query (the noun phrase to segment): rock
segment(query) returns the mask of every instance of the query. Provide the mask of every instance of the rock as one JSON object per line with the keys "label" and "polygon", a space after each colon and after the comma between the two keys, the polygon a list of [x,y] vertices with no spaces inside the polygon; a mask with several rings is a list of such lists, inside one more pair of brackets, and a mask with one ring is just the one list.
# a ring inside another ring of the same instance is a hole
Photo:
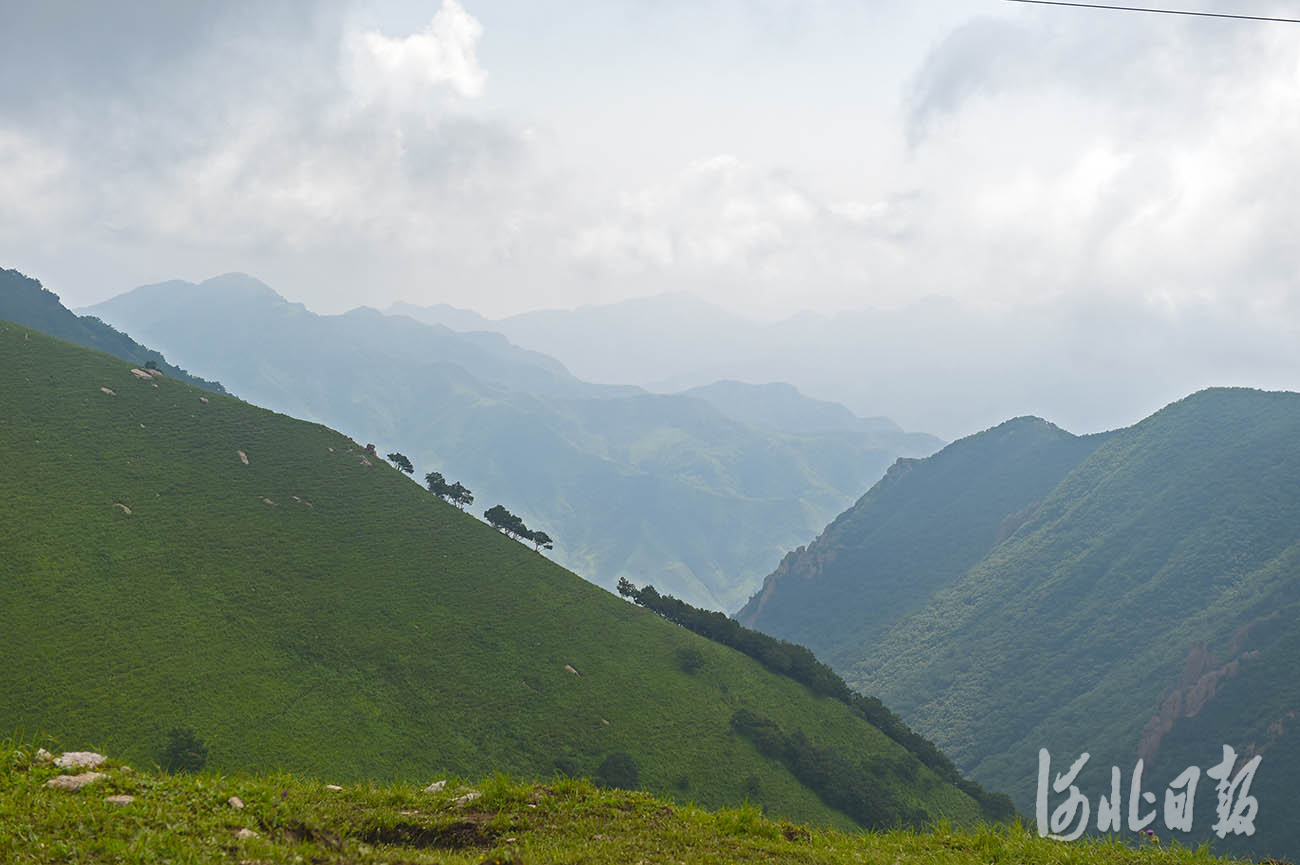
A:
{"label": "rock", "polygon": [[130,515],[133,513],[130,507],[129,507],[123,503],[119,502],[114,504],[114,506],[121,509],[126,515]]}
{"label": "rock", "polygon": [[244,808],[245,806],[244,802],[237,796],[231,796],[227,801],[227,803],[231,808],[239,810]]}
{"label": "rock", "polygon": [[50,788],[72,790],[76,790],[107,777],[104,773],[94,772],[87,772],[77,775],[61,775],[46,782],[46,786]]}
{"label": "rock", "polygon": [[125,805],[130,804],[135,801],[135,797],[131,795],[114,795],[105,797],[105,802],[110,804]]}
{"label": "rock", "polygon": [[235,833],[235,837],[240,840],[245,840],[258,837],[258,833],[248,828],[242,828]]}
{"label": "rock", "polygon": [[431,784],[425,788],[425,792],[434,793],[442,791],[446,786],[446,780],[440,780]]}
{"label": "rock", "polygon": [[34,756],[34,761],[43,763],[52,761],[53,755],[43,747],[38,749],[38,750]]}
{"label": "rock", "polygon": [[209,403],[209,399],[201,396],[200,398],[199,398],[201,402],[205,404]]}
{"label": "rock", "polygon": [[243,450],[238,450],[237,453],[239,457],[243,464],[248,465],[249,461],[247,454]]}
{"label": "rock", "polygon": [[341,791],[343,789],[341,786],[333,784],[327,784],[323,786],[327,790],[335,792]]}
{"label": "rock", "polygon": [[150,374],[155,377],[160,377],[164,375],[163,371],[157,368],[149,370]]}
{"label": "rock", "polygon": [[481,797],[482,794],[479,791],[471,790],[453,800],[455,805],[462,806],[474,801]]}
{"label": "rock", "polygon": [[65,752],[54,760],[55,766],[66,769],[85,768],[94,769],[108,759],[103,755],[93,752]]}
{"label": "rock", "polygon": [[104,393],[111,396],[117,396],[116,392],[110,388],[101,386],[100,390]]}
{"label": "rock", "polygon": [[132,368],[130,371],[132,375],[136,376],[138,379],[146,381],[152,381],[152,376],[148,371],[136,368]]}
{"label": "rock", "polygon": [[571,665],[565,663],[564,669],[570,673],[576,676],[582,675]]}

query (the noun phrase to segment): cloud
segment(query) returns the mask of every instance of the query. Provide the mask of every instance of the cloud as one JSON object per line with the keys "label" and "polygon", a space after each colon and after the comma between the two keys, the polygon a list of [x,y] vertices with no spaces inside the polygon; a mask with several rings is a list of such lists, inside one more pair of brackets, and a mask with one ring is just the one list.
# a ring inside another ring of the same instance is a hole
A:
{"label": "cloud", "polygon": [[[575,230],[567,250],[574,263],[615,279],[636,276],[675,283],[746,285],[752,290],[769,291],[796,285],[833,292],[848,284],[863,287],[863,260],[873,250],[893,244],[905,227],[904,201],[826,201],[789,172],[765,170],[726,153],[695,161],[664,182],[622,194],[615,207],[603,210],[595,223]],[[819,299],[805,294],[804,303]]]}
{"label": "cloud", "polygon": [[472,100],[482,94],[487,76],[476,57],[476,45],[483,32],[482,25],[455,0],[444,0],[443,4],[423,31],[403,37],[389,38],[374,30],[351,34],[346,45],[348,57],[347,78],[358,99],[367,104],[382,102],[399,110],[423,107],[445,86],[461,97]]}

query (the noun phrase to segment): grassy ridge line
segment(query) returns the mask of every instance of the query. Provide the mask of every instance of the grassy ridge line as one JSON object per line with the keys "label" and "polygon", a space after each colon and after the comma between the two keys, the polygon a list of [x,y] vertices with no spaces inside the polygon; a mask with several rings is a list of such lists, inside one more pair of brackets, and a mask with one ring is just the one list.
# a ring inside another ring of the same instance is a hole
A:
{"label": "grassy ridge line", "polygon": [[[107,777],[74,793],[44,786],[59,770],[34,758],[34,747],[0,744],[0,859],[18,865],[115,861],[129,865],[150,863],[305,862],[327,865],[358,862],[465,865],[489,862],[538,863],[802,863],[890,865],[984,865],[988,863],[1053,863],[1057,865],[1208,865],[1235,861],[1213,857],[1207,848],[1130,848],[1111,838],[1065,844],[1041,838],[1020,825],[960,831],[942,824],[927,832],[844,833],[766,819],[755,806],[712,812],[638,793],[598,790],[587,782],[561,779],[548,786],[518,783],[498,774],[473,787],[481,796],[461,805],[456,800],[467,792],[462,779],[451,777],[443,790],[430,793],[416,786],[361,783],[330,791],[322,781],[291,775],[169,775],[131,770],[112,760],[100,769]],[[109,795],[135,797],[127,805],[105,802]],[[227,800],[236,795],[246,807],[234,809]]]}
{"label": "grassy ridge line", "polygon": [[[746,707],[789,728],[797,725],[822,747],[890,764],[909,755],[834,700],[819,699],[740,654],[709,642],[608,594],[434,497],[381,461],[365,468],[360,446],[338,433],[167,380],[139,382],[122,362],[0,322],[0,364],[8,375],[0,396],[0,494],[8,513],[0,528],[0,692],[24,697],[0,703],[0,728],[47,734],[71,746],[92,742],[138,763],[156,760],[168,729],[191,726],[209,746],[214,768],[300,771],[339,779],[421,779],[437,771],[479,776],[494,769],[547,778],[561,761],[588,776],[613,752],[633,755],[646,789],[720,808],[754,794],[773,814],[850,829],[856,825],[728,729],[733,712]],[[879,775],[901,801],[964,823],[978,819],[977,803],[923,768],[914,779]],[[697,648],[706,663],[692,675],[679,670],[674,655],[682,648]]]}
{"label": "grassy ridge line", "polygon": [[58,296],[43,287],[40,282],[14,270],[0,268],[0,318],[13,321],[85,347],[105,352],[141,366],[151,361],[166,373],[212,392],[227,393],[220,383],[203,379],[167,362],[162,354],[146,347],[94,316],[79,316],[62,306]]}

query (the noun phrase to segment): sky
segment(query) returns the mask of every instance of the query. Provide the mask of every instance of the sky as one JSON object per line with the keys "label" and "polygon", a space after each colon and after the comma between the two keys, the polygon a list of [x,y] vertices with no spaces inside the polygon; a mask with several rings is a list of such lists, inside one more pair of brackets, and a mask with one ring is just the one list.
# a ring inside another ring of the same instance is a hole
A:
{"label": "sky", "polygon": [[[492,317],[683,290],[757,319],[907,305],[936,294],[1011,317],[1028,305],[1077,310],[1080,329],[1099,327],[1089,310],[1202,321],[1228,317],[1247,346],[1258,329],[1274,341],[1300,314],[1300,26],[1034,6],[1002,0],[435,0],[431,2],[78,2],[0,3],[0,263],[39,278],[71,307],[90,304],[144,283],[246,271],[320,313],[401,301],[469,307]],[[1300,0],[1185,0],[1178,8],[1300,17]]]}

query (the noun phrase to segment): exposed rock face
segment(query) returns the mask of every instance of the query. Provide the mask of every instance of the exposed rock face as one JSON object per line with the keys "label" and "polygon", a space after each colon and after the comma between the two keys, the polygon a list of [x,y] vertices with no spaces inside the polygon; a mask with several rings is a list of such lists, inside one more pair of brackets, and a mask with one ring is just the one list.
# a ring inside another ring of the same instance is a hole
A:
{"label": "exposed rock face", "polygon": [[85,768],[94,769],[107,760],[106,756],[93,752],[66,752],[54,759],[54,765],[60,768],[67,769]]}
{"label": "exposed rock face", "polygon": [[46,786],[50,788],[72,790],[76,790],[99,781],[107,777],[104,773],[94,772],[86,772],[78,775],[61,775],[46,782]]}
{"label": "exposed rock face", "polygon": [[[1149,763],[1155,756],[1161,740],[1179,718],[1192,718],[1216,695],[1219,683],[1237,675],[1242,661],[1256,657],[1259,652],[1246,652],[1219,666],[1205,643],[1201,642],[1194,646],[1190,652],[1183,672],[1177,684],[1166,691],[1162,699],[1159,712],[1148,721],[1144,728],[1138,749],[1139,758]],[[1233,645],[1234,652],[1242,640],[1237,639]]]}
{"label": "exposed rock face", "polygon": [[435,793],[443,790],[446,786],[446,780],[441,780],[431,784],[425,788],[425,792]]}

